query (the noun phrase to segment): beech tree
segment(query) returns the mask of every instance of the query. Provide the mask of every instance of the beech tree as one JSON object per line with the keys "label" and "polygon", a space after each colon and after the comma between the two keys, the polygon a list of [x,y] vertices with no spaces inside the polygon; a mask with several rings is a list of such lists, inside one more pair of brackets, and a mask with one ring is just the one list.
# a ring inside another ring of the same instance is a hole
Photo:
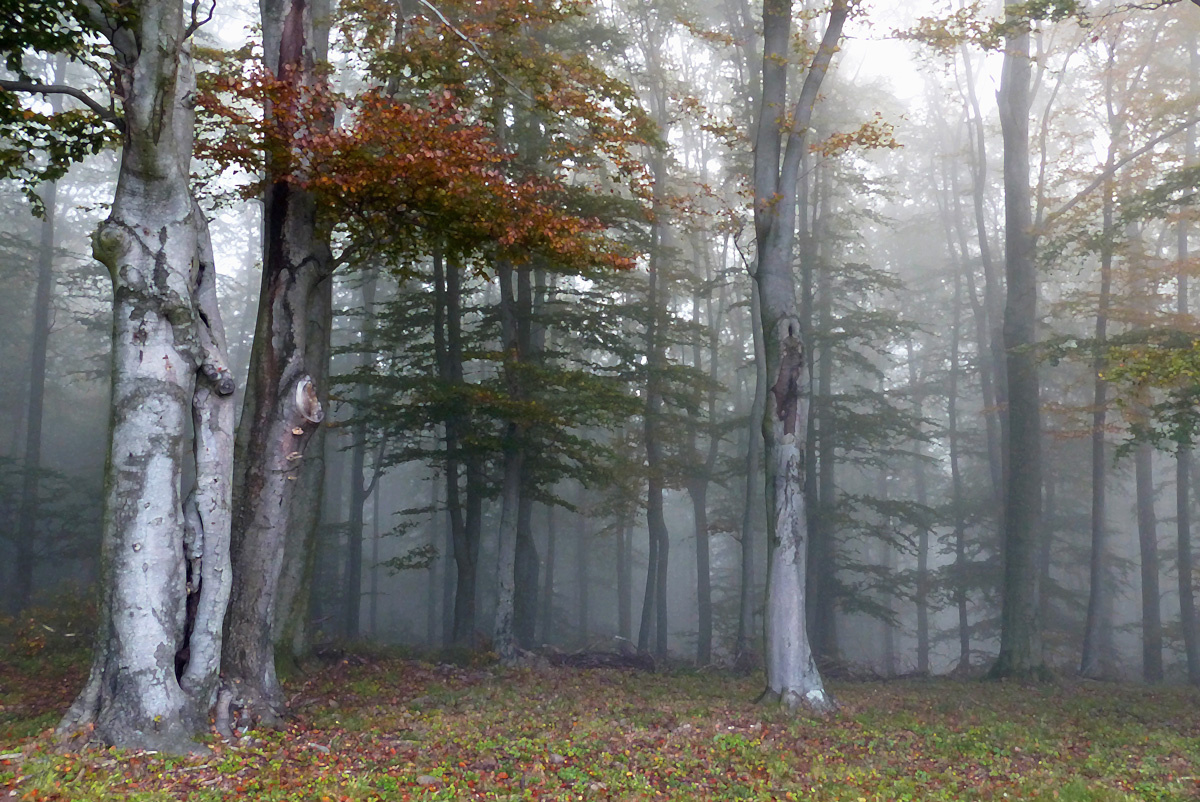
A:
{"label": "beech tree", "polygon": [[[110,270],[114,298],[111,433],[102,528],[102,590],[99,631],[88,681],[59,726],[60,732],[91,731],[104,742],[125,747],[180,752],[198,749],[193,737],[207,727],[207,713],[215,700],[225,611],[230,585],[228,544],[233,437],[233,381],[227,365],[223,329],[215,295],[215,267],[204,214],[193,197],[189,176],[192,153],[194,80],[189,41],[202,12],[169,0],[139,0],[119,9],[90,3],[54,5],[48,12],[57,25],[22,14],[28,39],[3,40],[9,67],[21,71],[20,48],[29,44],[80,55],[83,29],[101,35],[112,50],[114,100],[120,103],[121,174],[109,216],[94,236],[93,256]],[[5,91],[71,95],[92,111],[88,123],[117,119],[116,112],[74,86],[42,84],[23,75],[0,86]],[[181,488],[187,461],[196,478],[192,492],[183,498]],[[70,160],[57,151],[49,161],[61,168]],[[6,93],[4,108],[16,108]]]}
{"label": "beech tree", "polygon": [[284,700],[276,674],[274,657],[280,620],[286,620],[301,579],[293,573],[288,591],[281,592],[285,569],[303,571],[315,526],[324,466],[320,460],[310,469],[311,454],[321,454],[321,423],[325,416],[330,331],[332,323],[331,276],[335,265],[329,243],[331,221],[321,213],[329,208],[309,187],[300,150],[333,122],[327,107],[309,100],[324,90],[321,70],[328,45],[329,8],[325,4],[286,0],[261,0],[265,68],[276,84],[274,97],[268,96],[264,110],[267,128],[275,135],[268,143],[264,203],[263,274],[245,406],[238,434],[237,489],[233,535],[234,564],[239,576],[230,604],[229,641],[222,665],[227,676],[238,679],[241,701],[266,722],[280,722]]}
{"label": "beech tree", "polygon": [[804,492],[810,387],[809,355],[801,333],[793,262],[797,208],[797,180],[818,93],[836,51],[850,6],[846,0],[834,0],[821,42],[808,67],[800,93],[790,109],[787,103],[787,77],[790,55],[792,6],[790,0],[763,0],[764,40],[761,107],[757,112],[753,179],[757,264],[754,276],[759,288],[767,374],[770,385],[763,424],[766,452],[768,535],[772,548],[767,590],[766,657],[767,691],[789,707],[804,706],[822,712],[833,709],[834,701],[824,688],[809,645],[805,611],[805,581],[808,540]]}

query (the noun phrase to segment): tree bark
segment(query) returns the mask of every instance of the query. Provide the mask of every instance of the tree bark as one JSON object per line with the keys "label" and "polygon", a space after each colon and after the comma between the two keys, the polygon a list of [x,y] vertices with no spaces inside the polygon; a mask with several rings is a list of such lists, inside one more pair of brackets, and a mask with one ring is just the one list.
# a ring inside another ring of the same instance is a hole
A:
{"label": "tree bark", "polygon": [[589,560],[590,554],[590,537],[587,530],[589,520],[580,512],[579,517],[579,524],[575,548],[576,563],[575,567],[577,591],[577,635],[579,647],[587,650],[590,637],[590,621],[591,617]]}
{"label": "tree bark", "polygon": [[[503,461],[501,491],[501,512],[498,530],[497,597],[492,647],[503,662],[512,664],[520,655],[515,629],[515,590],[519,511],[525,458],[524,429],[523,423],[513,418],[507,422],[503,445]],[[502,258],[497,263],[497,279],[500,286],[500,314],[504,360],[503,370],[509,398],[515,401],[523,398],[522,382],[519,374],[522,357],[519,340],[516,303],[513,284],[514,272],[512,264]]]}
{"label": "tree bark", "polygon": [[1149,683],[1161,682],[1163,678],[1163,643],[1160,602],[1160,573],[1154,500],[1155,494],[1152,464],[1153,446],[1148,443],[1138,443],[1135,452],[1135,478],[1137,497],[1137,523],[1141,570],[1142,642],[1143,680]]}
{"label": "tree bark", "polygon": [[[518,508],[515,566],[514,633],[518,644],[524,649],[533,649],[536,645],[540,564],[532,526],[535,484],[536,480],[534,467],[527,458],[521,468],[521,496]],[[531,269],[525,267],[517,270],[517,326],[518,346],[523,362],[540,366],[545,340],[545,328],[538,322],[545,306],[547,288],[544,270],[537,271],[536,292]],[[522,395],[527,393],[522,385]]]}
{"label": "tree bark", "polygon": [[[964,61],[972,140],[971,159],[972,197],[977,240],[984,277],[982,314],[979,318],[980,330],[987,333],[979,342],[981,354],[988,354],[981,361],[980,376],[993,495],[998,507],[1002,507],[1004,494],[1004,417],[999,411],[1006,402],[1006,360],[1004,349],[1002,294],[1003,290],[992,254],[987,227],[988,216],[986,210],[987,165],[986,132],[967,45],[960,46]],[[957,205],[957,186],[954,199]]]}
{"label": "tree bark", "polygon": [[617,530],[617,552],[618,636],[625,642],[631,641],[632,627],[632,525],[628,518],[623,518]]}
{"label": "tree bark", "polygon": [[[361,635],[362,582],[363,564],[365,505],[373,492],[375,483],[367,474],[366,466],[368,429],[364,415],[370,389],[362,382],[356,390],[356,421],[352,428],[350,514],[347,530],[346,564],[343,617],[343,632],[346,639],[352,641]],[[363,309],[363,349],[358,358],[359,367],[363,370],[373,359],[373,309],[376,294],[377,270],[369,269],[362,279],[361,294]]]}
{"label": "tree bark", "polygon": [[555,523],[555,505],[546,505],[546,536],[545,567],[542,591],[540,595],[541,615],[540,631],[542,644],[552,644],[554,640],[554,612],[555,574],[557,555],[557,533]]}
{"label": "tree bark", "polygon": [[754,352],[755,382],[747,435],[746,478],[741,526],[741,553],[738,627],[735,648],[735,664],[746,669],[754,663],[753,634],[756,602],[755,593],[756,557],[755,544],[758,533],[760,506],[764,502],[762,489],[763,421],[766,407],[767,379],[761,308],[758,283],[751,272],[751,321]]}
{"label": "tree bark", "polygon": [[[1107,661],[1111,647],[1112,583],[1108,568],[1106,506],[1106,491],[1107,463],[1105,443],[1107,420],[1108,386],[1103,376],[1109,312],[1111,304],[1113,253],[1112,241],[1114,205],[1112,192],[1109,188],[1105,193],[1102,212],[1103,228],[1100,261],[1100,288],[1094,334],[1096,352],[1093,361],[1093,414],[1091,440],[1091,551],[1089,565],[1089,592],[1080,667],[1080,675],[1099,680],[1112,677],[1114,669]],[[1107,166],[1110,170],[1115,157],[1115,142],[1109,148]]]}
{"label": "tree bark", "polygon": [[1037,554],[1041,534],[1042,492],[1040,399],[1036,346],[1037,282],[1029,174],[1029,116],[1031,101],[1030,27],[1028,21],[1016,20],[1014,32],[1007,35],[999,100],[1004,156],[1007,297],[1003,330],[1006,355],[1008,412],[1007,416],[1003,537],[1004,570],[1000,652],[990,672],[992,677],[1040,677],[1046,673],[1042,651]]}
{"label": "tree bark", "polygon": [[[815,396],[816,496],[809,495],[808,500],[815,508],[815,523],[809,534],[808,594],[811,606],[810,628],[814,654],[818,660],[835,664],[840,661],[837,627],[838,584],[837,575],[838,560],[834,526],[837,502],[836,457],[836,419],[833,407],[833,363],[830,337],[820,338],[821,347],[809,349],[815,356],[814,368],[817,391]],[[815,257],[809,267],[815,276],[814,321],[822,335],[831,334],[834,325],[832,306],[832,276],[825,235],[829,217],[828,169],[814,169],[815,213],[810,251]]]}
{"label": "tree bark", "polygon": [[[1186,445],[1180,445],[1177,450],[1176,467],[1177,534],[1177,564],[1182,636],[1184,643],[1188,681],[1193,685],[1200,685],[1200,625],[1197,621],[1194,584],[1194,558],[1192,544],[1190,506],[1191,487],[1192,449]],[[1188,222],[1182,218],[1177,225],[1177,259],[1180,269],[1177,279],[1177,312],[1181,319],[1188,319],[1190,312],[1188,264],[1190,256]],[[1194,34],[1189,44],[1190,82],[1194,91],[1200,72],[1200,52]],[[1185,144],[1185,166],[1195,163],[1195,126],[1187,130]]]}
{"label": "tree bark", "polygon": [[[93,236],[93,254],[110,271],[114,292],[112,409],[102,534],[102,592],[98,632],[89,680],[58,727],[62,734],[94,727],[94,737],[114,746],[179,753],[200,750],[193,737],[206,728],[208,710],[215,700],[222,620],[229,589],[228,553],[234,383],[228,369],[223,326],[215,301],[215,271],[205,217],[193,198],[189,178],[194,116],[189,101],[195,85],[180,3],[145,0],[104,31],[114,49],[118,92],[125,107],[120,179],[109,217]],[[191,412],[195,429],[191,450],[197,484],[186,500],[180,495]]]}
{"label": "tree bark", "polygon": [[802,706],[825,713],[836,705],[823,686],[808,640],[805,607],[807,528],[804,493],[806,443],[810,394],[808,355],[802,338],[792,266],[797,208],[796,186],[807,133],[821,84],[838,45],[849,6],[842,0],[834,0],[825,32],[790,115],[786,110],[791,14],[790,0],[763,0],[764,40],[762,104],[758,112],[754,162],[754,209],[758,267],[756,273],[763,314],[763,333],[770,390],[763,422],[766,458],[769,540],[772,546],[768,581],[766,627],[766,673],[768,694],[791,708]]}
{"label": "tree bark", "polygon": [[[922,525],[918,533],[917,552],[917,570],[915,594],[916,610],[917,671],[922,674],[929,674],[929,595],[930,585],[928,564],[929,550],[929,528]],[[906,345],[910,389],[913,399],[915,416],[919,421],[924,418],[924,394],[920,386],[921,377],[916,365],[912,339],[908,338]],[[913,477],[917,503],[923,507],[929,504],[923,451],[919,442],[914,444]],[[956,330],[951,336],[956,337]]]}
{"label": "tree bark", "polygon": [[[286,710],[275,667],[276,621],[285,600],[279,591],[286,558],[297,559],[309,549],[289,539],[298,534],[308,537],[308,515],[299,516],[297,489],[308,475],[305,460],[320,456],[316,433],[326,414],[328,352],[313,346],[327,337],[332,261],[328,238],[315,197],[291,180],[289,165],[273,156],[268,159],[264,215],[264,249],[262,286],[244,410],[239,428],[233,547],[234,570],[240,578],[231,597],[223,671],[238,683],[240,699],[252,716],[267,724],[279,725]],[[316,88],[322,79],[315,68],[325,59],[328,43],[328,8],[321,2],[307,3],[302,0],[260,0],[266,68],[300,97]],[[289,121],[268,103],[265,123],[291,142],[294,132]],[[323,336],[312,331],[312,319],[325,318]],[[321,130],[331,122],[320,118],[301,122]]]}

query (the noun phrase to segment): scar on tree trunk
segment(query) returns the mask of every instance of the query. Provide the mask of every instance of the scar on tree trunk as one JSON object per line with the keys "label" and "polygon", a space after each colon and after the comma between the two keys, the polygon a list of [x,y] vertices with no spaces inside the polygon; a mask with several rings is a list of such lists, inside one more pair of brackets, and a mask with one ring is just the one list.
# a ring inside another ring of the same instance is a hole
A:
{"label": "scar on tree trunk", "polygon": [[799,321],[794,318],[781,322],[781,354],[780,365],[776,381],[770,390],[775,400],[775,410],[777,418],[783,423],[785,435],[795,435],[798,423],[798,408],[803,386],[804,354],[803,345],[799,335]]}

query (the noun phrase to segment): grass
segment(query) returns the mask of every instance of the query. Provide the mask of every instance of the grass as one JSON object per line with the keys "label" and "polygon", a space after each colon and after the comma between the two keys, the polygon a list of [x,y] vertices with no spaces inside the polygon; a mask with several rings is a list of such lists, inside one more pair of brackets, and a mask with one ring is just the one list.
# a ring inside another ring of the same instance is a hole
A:
{"label": "grass", "polygon": [[830,720],[813,719],[753,703],[761,679],[698,672],[651,674],[607,670],[466,668],[399,659],[346,660],[290,682],[297,715],[285,732],[252,732],[236,745],[211,741],[212,756],[187,759],[104,750],[60,754],[48,731],[83,679],[78,665],[57,665],[31,674],[31,665],[0,664],[0,790],[14,791],[13,799],[88,802],[104,800],[311,800],[315,802],[487,799],[494,800],[816,800],[832,802],[978,800],[1109,802],[1200,800],[1200,694],[1189,688],[1151,688],[1090,683],[1035,686],[940,679],[834,685],[843,710]]}

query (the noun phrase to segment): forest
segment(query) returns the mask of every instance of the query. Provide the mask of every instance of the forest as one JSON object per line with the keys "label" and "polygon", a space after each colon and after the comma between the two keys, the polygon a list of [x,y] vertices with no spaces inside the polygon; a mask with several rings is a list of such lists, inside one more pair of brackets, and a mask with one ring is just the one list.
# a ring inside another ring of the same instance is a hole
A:
{"label": "forest", "polygon": [[[871,3],[855,0],[258,0],[12,0],[0,25],[0,412],[0,784],[16,799],[79,799],[100,758],[61,757],[65,743],[203,760],[192,780],[141,786],[177,766],[162,756],[121,770],[148,799],[291,798],[948,798],[1188,799],[1200,789],[1195,713],[1200,676],[1193,524],[1200,484],[1192,456],[1200,426],[1200,320],[1195,316],[1200,173],[1200,0]],[[376,749],[419,757],[355,791],[289,788],[268,750],[306,742],[316,757]],[[583,751],[490,716],[525,697],[588,728],[610,757],[587,763]],[[789,762],[803,743],[924,787],[868,785]],[[630,762],[627,788],[610,756],[674,752],[673,773]],[[463,726],[471,757],[424,736]],[[1129,751],[1128,760],[1084,761],[1089,750]],[[958,765],[980,729],[980,765]],[[1089,715],[1111,727],[1064,735]],[[901,754],[917,738],[929,766]],[[1153,736],[1112,723],[1130,714]],[[279,787],[245,786],[275,770]],[[1038,719],[1040,698],[1063,720]]]}

